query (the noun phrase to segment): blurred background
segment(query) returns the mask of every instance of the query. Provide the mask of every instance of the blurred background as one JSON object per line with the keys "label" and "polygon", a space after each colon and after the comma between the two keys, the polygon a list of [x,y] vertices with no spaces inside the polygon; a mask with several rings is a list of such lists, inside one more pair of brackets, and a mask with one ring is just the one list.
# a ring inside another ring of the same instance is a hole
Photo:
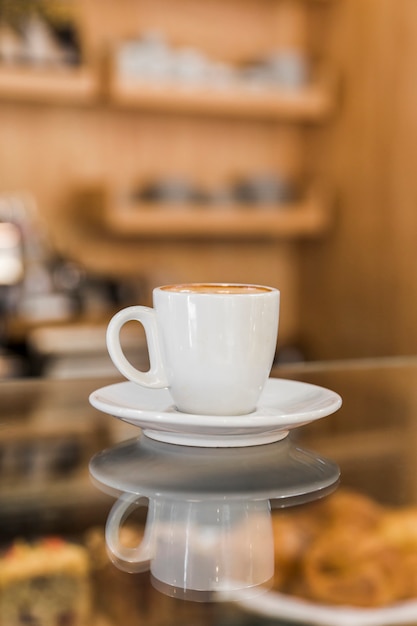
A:
{"label": "blurred background", "polygon": [[[280,0],[276,2],[249,0],[175,0],[175,8],[170,0],[0,0],[0,314],[1,378],[31,375],[63,377],[82,372],[95,375],[112,371],[104,344],[104,330],[113,312],[132,303],[150,304],[153,286],[184,281],[254,282],[276,286],[283,292],[277,362],[414,354],[417,348],[415,234],[417,229],[415,160],[416,156],[416,91],[413,76],[417,54],[417,6],[407,0]],[[127,344],[136,353],[143,343],[139,329],[127,329]]]}
{"label": "blurred background", "polygon": [[[115,624],[203,624],[254,626],[252,620],[227,621],[212,610],[197,616],[161,602],[147,579],[118,574],[105,555],[103,527],[114,498],[98,490],[89,479],[88,464],[94,453],[138,433],[138,429],[97,411],[87,402],[91,391],[121,378],[106,353],[106,327],[114,312],[132,304],[151,305],[154,286],[179,282],[251,282],[274,286],[281,290],[281,311],[275,373],[334,389],[344,398],[341,412],[296,436],[341,465],[343,483],[390,505],[417,502],[416,432],[417,276],[416,240],[417,230],[417,1],[409,0],[0,0],[0,571],[3,542],[51,534],[70,535],[92,546],[92,561],[103,578],[101,600],[117,606]],[[142,328],[133,322],[123,329],[124,352],[143,370],[148,364]],[[3,615],[0,592],[0,623],[16,623]],[[18,623],[33,623],[25,613]],[[73,624],[66,614],[58,624]]]}

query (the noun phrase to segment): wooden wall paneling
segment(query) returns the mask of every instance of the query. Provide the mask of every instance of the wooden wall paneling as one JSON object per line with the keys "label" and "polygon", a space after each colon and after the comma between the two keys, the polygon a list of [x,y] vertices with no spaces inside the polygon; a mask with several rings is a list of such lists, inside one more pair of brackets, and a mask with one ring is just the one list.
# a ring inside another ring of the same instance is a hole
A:
{"label": "wooden wall paneling", "polygon": [[2,130],[0,144],[0,187],[2,191],[17,189],[24,189],[35,194],[40,211],[53,221],[54,215],[60,211],[58,199],[64,189],[79,177],[98,176],[102,177],[105,173],[102,168],[102,156],[106,138],[102,123],[103,118],[97,111],[89,110],[80,111],[71,107],[53,107],[38,105],[2,103],[0,111]]}
{"label": "wooden wall paneling", "polygon": [[302,332],[313,358],[334,358],[415,352],[417,341],[414,321],[417,308],[415,246],[413,234],[417,228],[415,210],[416,178],[413,174],[416,141],[415,106],[415,87],[410,79],[411,69],[416,62],[416,39],[417,5],[413,2],[386,0],[351,0],[335,3],[334,38],[330,51],[343,74],[343,102],[337,120],[320,136],[321,148],[324,152],[323,169],[338,195],[336,231],[320,247],[311,242],[302,245],[301,298],[301,316]]}
{"label": "wooden wall paneling", "polygon": [[[274,34],[272,41],[272,46],[273,50],[286,52],[291,51],[299,51],[306,54],[309,52],[309,10],[308,3],[302,2],[298,0],[281,0],[273,5],[271,23]],[[271,12],[271,7],[266,8]]]}
{"label": "wooden wall paneling", "polygon": [[258,2],[254,0],[232,0],[225,2],[214,0],[203,4],[188,0],[176,0],[174,11],[170,0],[125,0],[115,3],[111,0],[86,0],[82,7],[85,25],[85,34],[92,48],[98,49],[104,42],[110,46],[121,39],[136,37],[148,32],[161,33],[165,34],[169,42],[177,46],[194,46],[210,55],[231,62],[235,62],[258,56],[269,51],[276,41],[275,24],[271,19],[271,11],[269,2]]}
{"label": "wooden wall paneling", "polygon": [[391,330],[394,344],[399,352],[408,354],[417,352],[417,337],[415,320],[417,316],[417,249],[416,244],[417,222],[417,188],[416,175],[417,153],[417,94],[416,83],[411,78],[417,63],[417,8],[414,3],[406,0],[402,2],[403,10],[398,12],[396,18],[396,56],[391,61],[391,67],[396,79],[396,84],[392,92],[392,122],[394,139],[390,146],[390,202],[391,206],[389,230],[389,240],[395,255],[393,259],[387,252],[386,272],[390,275],[389,295],[390,306],[397,321]]}

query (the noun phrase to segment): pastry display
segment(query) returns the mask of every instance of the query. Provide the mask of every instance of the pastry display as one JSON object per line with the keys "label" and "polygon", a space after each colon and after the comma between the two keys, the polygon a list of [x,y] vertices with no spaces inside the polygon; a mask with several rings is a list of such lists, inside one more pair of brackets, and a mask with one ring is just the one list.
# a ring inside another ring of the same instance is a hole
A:
{"label": "pastry display", "polygon": [[[417,598],[417,507],[387,507],[356,491],[341,488],[329,496],[311,504],[273,511],[272,517],[275,547],[275,573],[272,588],[290,597],[303,599],[316,604],[337,607],[382,608]],[[89,626],[103,623],[107,626],[117,624],[136,625],[139,618],[151,626],[168,623],[173,611],[180,612],[184,623],[200,623],[202,606],[198,603],[180,602],[156,591],[152,586],[149,572],[132,575],[121,571],[111,563],[107,553],[103,526],[96,526],[85,531],[77,544],[60,537],[45,537],[33,542],[17,540],[3,552],[0,558],[0,626],[31,624],[38,626]],[[120,539],[123,545],[131,547],[138,545],[142,539],[144,525],[129,522],[121,528]]]}
{"label": "pastry display", "polygon": [[341,489],[321,501],[297,509],[274,513],[273,519],[275,544],[275,568],[274,588],[285,593],[323,604],[363,607],[380,607],[417,597],[417,507],[404,507],[395,509],[382,506],[366,496],[357,492],[345,489]]}
{"label": "pastry display", "polygon": [[0,559],[0,626],[20,626],[25,623],[40,626],[90,626],[91,615],[90,560],[87,550],[81,545],[69,542],[61,538],[47,537],[32,543],[16,540],[2,555]]}

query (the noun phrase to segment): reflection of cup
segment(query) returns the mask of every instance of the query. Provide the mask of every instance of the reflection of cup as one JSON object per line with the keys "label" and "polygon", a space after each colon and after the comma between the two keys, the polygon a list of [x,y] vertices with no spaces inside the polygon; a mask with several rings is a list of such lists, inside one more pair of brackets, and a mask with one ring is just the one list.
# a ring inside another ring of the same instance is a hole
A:
{"label": "reflection of cup", "polygon": [[149,510],[142,543],[134,548],[122,546],[118,535],[125,519],[144,501],[138,494],[123,494],[116,502],[109,515],[106,526],[106,543],[111,558],[118,567],[129,572],[139,572],[150,568],[154,580],[161,589],[167,592],[166,586],[182,590],[225,592],[259,586],[273,577],[274,563],[273,536],[269,500],[227,500],[223,498],[216,500],[183,500],[158,497],[149,500]]}
{"label": "reflection of cup", "polygon": [[[178,410],[188,413],[226,415],[248,414],[255,409],[260,395],[270,372],[276,347],[279,312],[279,291],[270,287],[241,284],[209,284],[170,285],[154,289],[153,298],[154,308],[139,306],[129,307],[118,312],[110,321],[107,332],[107,343],[109,354],[119,371],[130,380],[143,386],[157,388],[168,387]],[[136,320],[143,324],[147,338],[150,361],[150,371],[142,372],[133,367],[124,355],[120,343],[120,332],[123,325],[130,320]]]}

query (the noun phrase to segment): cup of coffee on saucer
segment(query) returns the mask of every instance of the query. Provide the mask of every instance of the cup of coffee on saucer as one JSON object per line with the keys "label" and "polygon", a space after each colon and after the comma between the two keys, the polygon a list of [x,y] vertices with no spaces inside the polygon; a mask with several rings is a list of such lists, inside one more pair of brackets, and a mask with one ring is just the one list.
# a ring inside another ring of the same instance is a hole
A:
{"label": "cup of coffee on saucer", "polygon": [[[139,305],[128,307],[118,312],[110,321],[107,331],[107,345],[109,354],[116,367],[127,379],[143,387],[158,389],[168,388],[176,409],[181,412],[197,415],[246,415],[256,410],[259,398],[269,377],[276,349],[279,315],[280,292],[273,287],[249,284],[201,283],[158,286],[153,292],[153,308]],[[120,333],[123,325],[132,320],[137,320],[144,328],[149,352],[150,368],[145,372],[136,369],[128,360],[123,352],[120,340]]]}

